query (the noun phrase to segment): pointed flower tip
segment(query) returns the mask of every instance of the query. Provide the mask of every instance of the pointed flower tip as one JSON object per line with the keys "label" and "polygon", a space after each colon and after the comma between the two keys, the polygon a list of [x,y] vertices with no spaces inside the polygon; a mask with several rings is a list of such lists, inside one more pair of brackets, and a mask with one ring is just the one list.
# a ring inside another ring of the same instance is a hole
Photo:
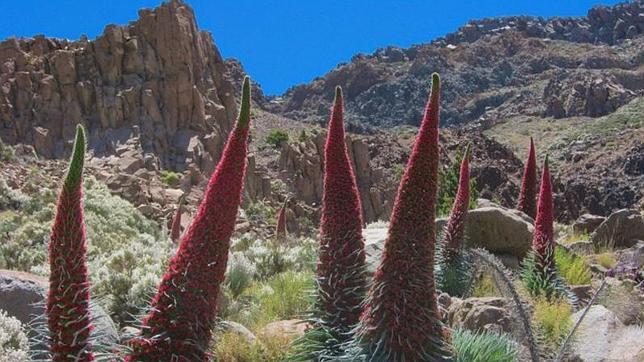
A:
{"label": "pointed flower tip", "polygon": [[341,86],[336,86],[335,91],[335,101],[339,100],[337,99],[342,99],[343,94]]}
{"label": "pointed flower tip", "polygon": [[250,121],[250,110],[251,106],[250,102],[251,96],[250,76],[245,76],[243,81],[242,90],[242,97],[237,127],[241,128],[246,127]]}
{"label": "pointed flower tip", "polygon": [[79,124],[77,126],[74,145],[67,175],[65,181],[66,187],[71,187],[77,185],[80,181],[84,165],[85,152],[86,148],[86,142],[85,131],[83,126]]}
{"label": "pointed flower tip", "polygon": [[544,168],[548,168],[549,162],[549,156],[547,153],[544,160]]}
{"label": "pointed flower tip", "polygon": [[472,150],[471,143],[468,143],[465,150],[464,157],[469,161],[471,159],[472,155]]}
{"label": "pointed flower tip", "polygon": [[432,76],[432,84],[431,89],[432,97],[433,97],[437,96],[440,90],[440,77],[438,73],[433,73]]}

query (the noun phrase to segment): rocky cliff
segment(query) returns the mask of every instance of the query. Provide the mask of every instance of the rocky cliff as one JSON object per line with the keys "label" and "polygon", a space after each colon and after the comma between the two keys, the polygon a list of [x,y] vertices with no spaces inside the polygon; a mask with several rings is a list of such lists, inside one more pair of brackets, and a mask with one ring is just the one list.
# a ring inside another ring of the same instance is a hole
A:
{"label": "rocky cliff", "polygon": [[229,129],[236,113],[235,99],[230,83],[224,79],[225,65],[209,33],[199,31],[192,9],[181,1],[172,0],[153,10],[140,10],[139,19],[126,26],[107,25],[102,35],[93,40],[84,39],[73,41],[36,36],[28,39],[8,39],[0,43],[0,138],[11,144],[20,142],[34,145],[37,152],[46,157],[61,157],[65,154],[77,123],[85,124],[90,131],[90,146],[95,156],[122,155],[132,161],[123,165],[123,171],[133,171],[142,166],[152,169],[165,168],[183,170],[191,163],[196,163],[200,168],[212,170],[222,146],[222,137]]}

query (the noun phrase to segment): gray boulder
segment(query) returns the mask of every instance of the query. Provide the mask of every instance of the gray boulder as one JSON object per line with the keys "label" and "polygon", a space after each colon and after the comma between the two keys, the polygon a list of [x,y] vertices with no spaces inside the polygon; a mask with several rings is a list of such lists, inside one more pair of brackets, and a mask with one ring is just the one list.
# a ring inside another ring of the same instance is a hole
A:
{"label": "gray boulder", "polygon": [[[573,354],[583,361],[588,362],[612,361],[633,362],[640,362],[644,356],[644,329],[638,326],[625,326],[616,316],[613,312],[600,305],[594,305],[589,309],[588,313],[580,325],[572,347]],[[583,312],[579,311],[572,315],[572,321],[577,321]]]}
{"label": "gray boulder", "polygon": [[485,248],[489,251],[498,254],[508,254],[523,258],[530,249],[534,230],[533,222],[531,218],[518,210],[508,209],[500,207],[484,207],[469,211],[466,224],[467,245]]}
{"label": "gray boulder", "polygon": [[[40,321],[44,321],[43,317],[45,312],[44,309],[47,294],[48,282],[47,278],[29,273],[9,270],[0,270],[0,308],[6,311],[8,315],[12,316],[19,320],[25,325],[33,324],[38,317]],[[116,327],[114,323],[107,313],[96,303],[92,303],[91,308],[92,322],[93,326],[92,335],[96,342],[103,345],[110,345],[115,343],[119,340],[119,336]]]}
{"label": "gray boulder", "polygon": [[[468,211],[466,223],[466,245],[484,248],[493,253],[504,256],[502,259],[507,266],[512,268],[516,267],[519,259],[524,257],[531,248],[532,236],[534,229],[531,218],[520,211],[499,207],[489,206]],[[384,242],[387,236],[387,228],[367,228],[363,232],[367,257],[367,268],[372,274],[377,269],[384,246]],[[446,218],[437,218],[435,222],[438,236],[442,232],[446,224]]]}
{"label": "gray boulder", "polygon": [[483,298],[470,298],[462,300],[456,298],[452,298],[452,302],[448,309],[448,315],[451,326],[470,330],[474,332],[481,332],[487,330],[497,332],[510,332],[512,327],[512,316],[509,310],[510,300],[503,298],[489,297]]}
{"label": "gray boulder", "polygon": [[630,209],[621,209],[611,214],[591,235],[591,241],[598,246],[626,247],[630,247],[636,244],[638,240],[644,240],[644,219],[640,213],[636,210]]}
{"label": "gray boulder", "polygon": [[588,234],[592,232],[602,223],[607,219],[603,216],[594,215],[590,214],[582,214],[573,224],[573,232],[576,234]]}

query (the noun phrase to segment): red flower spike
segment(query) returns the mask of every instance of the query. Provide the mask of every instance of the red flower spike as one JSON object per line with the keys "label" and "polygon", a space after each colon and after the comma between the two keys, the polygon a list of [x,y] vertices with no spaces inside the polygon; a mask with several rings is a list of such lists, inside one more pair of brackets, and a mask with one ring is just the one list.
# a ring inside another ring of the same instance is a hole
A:
{"label": "red flower spike", "polygon": [[220,161],[210,180],[203,200],[193,221],[182,238],[176,254],[171,260],[152,303],[152,310],[143,322],[141,335],[131,341],[132,352],[126,357],[126,361],[196,361],[208,359],[207,351],[211,338],[217,311],[217,297],[225,274],[231,236],[233,232],[240,202],[245,171],[250,118],[250,81],[247,76],[243,81],[241,106],[238,120],[228,139]]}
{"label": "red flower spike", "polygon": [[89,307],[90,302],[89,285],[86,256],[87,250],[82,199],[82,178],[86,145],[84,128],[78,124],[70,165],[58,199],[56,214],[49,243],[50,277],[50,285],[46,308],[50,338],[50,353],[53,361],[93,361],[94,357],[89,339],[92,328],[90,320]]}
{"label": "red flower spike", "polygon": [[286,224],[286,206],[288,202],[288,198],[284,203],[282,207],[280,209],[278,215],[275,236],[276,234],[276,239],[282,241],[286,240],[287,235]]}
{"label": "red flower spike", "polygon": [[182,208],[184,201],[184,197],[182,196],[179,201],[175,215],[173,216],[170,235],[173,242],[178,243],[180,239],[181,233],[181,228]]}
{"label": "red flower spike", "polygon": [[461,248],[463,240],[465,225],[465,221],[469,207],[470,199],[470,177],[469,160],[471,156],[471,149],[469,144],[466,149],[461,163],[459,177],[459,184],[456,196],[449,217],[444,237],[445,245],[446,249],[450,251],[456,252]]}
{"label": "red flower spike", "polygon": [[546,156],[544,163],[541,182],[539,197],[537,208],[537,213],[535,221],[535,229],[533,238],[532,247],[539,263],[543,267],[554,268],[554,250],[555,246],[554,231],[554,208],[553,201],[551,180],[548,163],[548,157]]}
{"label": "red flower spike", "polygon": [[435,242],[435,210],[437,201],[439,149],[439,76],[433,73],[432,89],[421,126],[399,187],[380,264],[368,295],[361,321],[356,333],[356,344],[362,355],[368,360],[409,361],[438,361],[449,360],[452,354],[449,333],[442,324],[437,301],[434,276]]}
{"label": "red flower spike", "polygon": [[324,183],[320,230],[320,249],[317,267],[318,288],[316,305],[321,322],[324,326],[345,334],[358,322],[362,308],[360,306],[367,288],[367,276],[365,272],[366,258],[362,233],[362,208],[356,180],[346,146],[343,116],[343,96],[341,88],[337,86],[329,124],[324,153]]}
{"label": "red flower spike", "polygon": [[527,161],[525,165],[521,188],[517,206],[517,209],[523,212],[533,218],[535,218],[537,209],[536,203],[537,181],[536,154],[534,143],[532,137],[530,139],[530,147]]}

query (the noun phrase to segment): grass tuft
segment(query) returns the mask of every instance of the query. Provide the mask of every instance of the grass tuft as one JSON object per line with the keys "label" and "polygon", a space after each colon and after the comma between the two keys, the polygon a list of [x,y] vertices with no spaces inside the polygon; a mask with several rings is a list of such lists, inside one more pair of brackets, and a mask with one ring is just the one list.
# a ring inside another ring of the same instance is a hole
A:
{"label": "grass tuft", "polygon": [[457,355],[456,362],[487,362],[491,361],[498,362],[512,362],[517,360],[518,352],[518,348],[517,344],[506,336],[499,334],[487,331],[480,333],[474,333],[468,330],[454,329],[452,336],[452,342]]}
{"label": "grass tuft", "polygon": [[592,275],[589,267],[584,259],[573,254],[561,247],[557,247],[555,251],[555,262],[560,275],[562,276],[569,285],[581,285],[590,284]]}

